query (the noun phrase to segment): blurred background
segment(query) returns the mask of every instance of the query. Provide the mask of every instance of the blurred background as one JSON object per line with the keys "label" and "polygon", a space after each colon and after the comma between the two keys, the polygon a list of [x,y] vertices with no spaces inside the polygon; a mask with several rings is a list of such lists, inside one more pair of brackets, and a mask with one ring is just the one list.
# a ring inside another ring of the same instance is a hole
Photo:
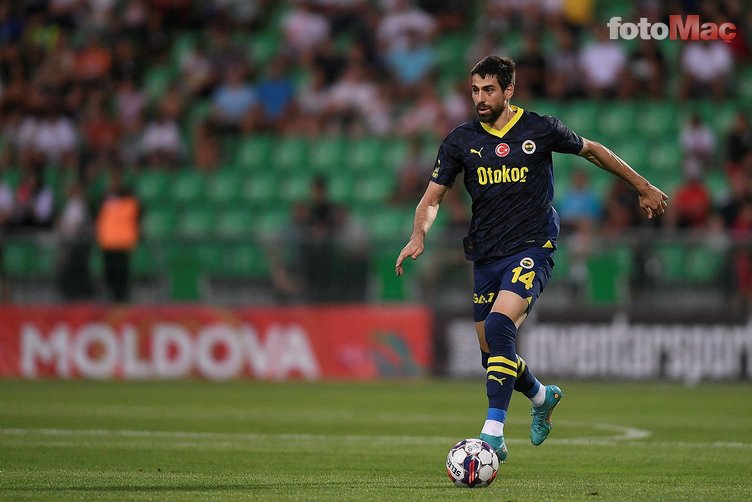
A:
{"label": "blurred background", "polygon": [[[603,142],[672,198],[669,213],[654,222],[642,217],[632,189],[578,157],[554,154],[556,201],[563,225],[553,278],[535,310],[534,323],[611,322],[620,316],[637,323],[745,324],[752,299],[752,7],[740,0],[535,0],[299,0],[7,0],[0,2],[0,296],[5,304],[28,307],[80,303],[134,305],[189,303],[222,307],[332,304],[421,305],[431,308],[436,327],[451,315],[470,317],[472,284],[471,265],[463,259],[461,243],[469,218],[469,202],[459,179],[429,236],[426,254],[397,279],[393,261],[410,235],[414,208],[425,189],[439,144],[452,127],[475,117],[469,91],[469,67],[486,54],[510,55],[518,65],[514,105],[556,116],[580,135]],[[730,42],[609,40],[606,23],[613,15],[629,21],[667,22],[669,14],[699,14],[702,22],[735,22],[738,36]],[[452,347],[444,329],[436,329],[434,354],[442,367]]]}

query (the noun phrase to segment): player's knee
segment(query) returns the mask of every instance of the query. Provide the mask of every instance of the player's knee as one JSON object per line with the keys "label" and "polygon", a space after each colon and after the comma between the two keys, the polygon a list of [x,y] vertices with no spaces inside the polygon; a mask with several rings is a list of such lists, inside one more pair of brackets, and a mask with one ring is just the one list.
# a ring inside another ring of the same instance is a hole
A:
{"label": "player's knee", "polygon": [[485,322],[485,337],[490,349],[491,353],[498,353],[505,352],[507,348],[514,346],[517,330],[515,323],[506,315],[496,312],[492,312],[487,318]]}

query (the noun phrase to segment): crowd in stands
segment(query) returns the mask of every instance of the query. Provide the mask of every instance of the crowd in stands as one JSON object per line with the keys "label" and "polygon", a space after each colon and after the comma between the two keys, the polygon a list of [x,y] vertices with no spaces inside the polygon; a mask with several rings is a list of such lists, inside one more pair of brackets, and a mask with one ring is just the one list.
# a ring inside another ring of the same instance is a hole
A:
{"label": "crowd in stands", "polygon": [[[248,138],[258,134],[317,136],[335,134],[351,137],[434,137],[436,145],[453,126],[474,116],[465,80],[471,64],[489,53],[511,54],[517,61],[516,100],[641,100],[646,107],[659,100],[672,100],[679,105],[695,99],[735,99],[735,71],[749,65],[752,54],[746,28],[752,25],[752,12],[741,0],[639,0],[621,15],[625,20],[646,17],[650,22],[666,21],[668,14],[698,13],[703,21],[736,23],[738,36],[730,43],[715,41],[673,44],[681,49],[667,54],[668,44],[649,40],[611,40],[604,19],[598,18],[600,1],[534,0],[489,0],[481,3],[452,0],[298,0],[287,2],[268,0],[0,0],[0,177],[0,224],[6,229],[29,226],[47,228],[76,214],[43,183],[49,169],[62,170],[72,182],[67,203],[74,204],[93,179],[110,169],[135,172],[151,169],[196,169],[212,172],[233,161],[222,140],[228,137]],[[732,127],[721,138],[697,116],[683,126],[676,145],[685,153],[680,169],[686,180],[672,194],[672,212],[663,224],[680,228],[705,228],[717,221],[737,235],[752,236],[752,135],[749,109],[741,109]],[[604,199],[588,191],[587,176],[576,173],[570,190],[561,197],[562,216],[567,225],[599,226],[614,234],[639,222],[633,195],[617,182]],[[392,203],[414,205],[421,163],[430,170],[431,156],[411,148],[403,174],[411,184],[392,197]],[[713,201],[703,180],[708,170],[725,171],[729,177],[727,201]],[[461,49],[451,61],[440,51],[449,37],[460,41]],[[12,185],[3,178],[9,167],[23,169],[22,182]],[[160,72],[166,76],[164,83],[152,77]]]}

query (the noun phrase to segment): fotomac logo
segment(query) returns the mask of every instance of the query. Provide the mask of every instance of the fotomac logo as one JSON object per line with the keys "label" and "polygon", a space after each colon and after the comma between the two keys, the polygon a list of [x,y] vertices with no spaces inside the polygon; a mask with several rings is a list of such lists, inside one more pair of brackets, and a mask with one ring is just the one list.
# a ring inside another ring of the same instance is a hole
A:
{"label": "fotomac logo", "polygon": [[702,40],[721,40],[728,43],[736,37],[736,24],[729,22],[722,23],[706,22],[701,24],[699,15],[688,15],[685,20],[679,15],[670,15],[668,24],[660,22],[656,23],[649,22],[647,18],[640,18],[638,23],[628,22],[622,22],[622,17],[612,17],[607,24],[610,39],[614,40],[619,39],[631,40],[638,37],[644,40],[652,39],[661,40],[668,38],[672,40],[697,41]]}

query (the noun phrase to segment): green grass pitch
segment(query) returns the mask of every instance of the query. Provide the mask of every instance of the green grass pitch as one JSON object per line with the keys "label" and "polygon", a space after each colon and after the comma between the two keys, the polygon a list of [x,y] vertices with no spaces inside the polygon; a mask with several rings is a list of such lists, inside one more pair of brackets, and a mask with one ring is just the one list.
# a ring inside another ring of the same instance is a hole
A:
{"label": "green grass pitch", "polygon": [[370,383],[267,383],[251,382],[211,383],[198,381],[119,383],[44,381],[0,381],[0,500],[102,499],[107,500],[468,500],[511,501],[556,500],[752,500],[752,387],[748,384],[712,384],[689,387],[671,384],[559,382],[567,395],[554,413],[554,432],[540,448],[529,444],[529,406],[519,393],[513,399],[506,431],[511,456],[491,487],[472,490],[455,488],[446,477],[444,463],[447,450],[459,439],[476,436],[485,416],[485,399],[483,382],[425,380]]}

